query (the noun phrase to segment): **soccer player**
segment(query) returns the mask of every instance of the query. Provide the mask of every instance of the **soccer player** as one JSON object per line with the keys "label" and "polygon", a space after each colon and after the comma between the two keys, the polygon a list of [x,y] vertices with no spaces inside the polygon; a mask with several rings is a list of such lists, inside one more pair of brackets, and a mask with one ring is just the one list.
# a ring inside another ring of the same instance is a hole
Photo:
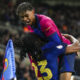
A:
{"label": "soccer player", "polygon": [[[41,70],[40,72],[42,72],[41,76],[42,74],[42,77],[39,77],[38,80],[58,80],[59,76],[58,71],[58,56],[62,54],[65,54],[63,53],[60,53],[58,48],[56,46],[52,46],[52,49],[46,49],[45,51],[44,46],[45,44],[46,46],[47,41],[45,41],[37,35],[33,33],[28,33],[28,35],[27,33],[25,37],[23,37],[23,38],[21,42],[22,42],[22,45],[20,44],[18,44],[22,46],[21,48],[21,54],[20,52],[21,60],[26,54],[25,55],[26,51],[28,53],[31,55],[33,60],[37,62],[37,63],[35,66],[34,63],[32,63],[34,68],[35,68],[35,71],[37,74],[38,70],[42,69]],[[45,76],[44,78],[45,75],[43,73],[47,74],[46,78]],[[71,53],[65,53],[66,54],[73,54]],[[52,56],[52,58],[50,57],[47,56]],[[75,43],[74,46],[76,45]],[[43,72],[41,71],[43,70]],[[42,68],[43,67],[45,68]],[[55,76],[52,76],[53,75]]]}
{"label": "soccer player", "polygon": [[[28,28],[30,31],[31,32],[35,33],[36,34],[40,37],[47,42],[43,47],[42,49],[45,50],[46,54],[44,56],[46,57],[47,61],[43,60],[43,61],[38,63],[39,68],[38,66],[38,68],[36,67],[37,63],[38,62],[36,62],[32,59],[30,53],[29,56],[30,60],[32,64],[32,65],[35,69],[36,76],[38,76],[38,78],[39,76],[38,80],[58,80],[57,74],[57,70],[56,67],[59,67],[58,66],[58,64],[56,61],[54,62],[54,56],[55,58],[57,53],[58,55],[64,53],[61,57],[60,62],[60,80],[70,80],[72,72],[74,72],[74,63],[76,54],[65,55],[65,53],[71,53],[79,51],[80,48],[79,47],[78,43],[75,43],[71,44],[71,42],[63,36],[61,34],[59,30],[52,19],[44,15],[36,14],[35,13],[34,9],[30,3],[26,2],[23,2],[25,3],[21,3],[18,7],[17,10],[17,14],[22,22],[26,23]],[[55,54],[55,56],[49,55],[51,54]],[[40,76],[44,77],[42,79]],[[52,64],[53,61],[55,64]],[[40,72],[41,75],[39,75]],[[36,71],[39,70],[38,72]],[[46,51],[47,49],[47,53]],[[56,63],[57,65],[57,66],[56,66]],[[55,69],[54,67],[55,66]]]}

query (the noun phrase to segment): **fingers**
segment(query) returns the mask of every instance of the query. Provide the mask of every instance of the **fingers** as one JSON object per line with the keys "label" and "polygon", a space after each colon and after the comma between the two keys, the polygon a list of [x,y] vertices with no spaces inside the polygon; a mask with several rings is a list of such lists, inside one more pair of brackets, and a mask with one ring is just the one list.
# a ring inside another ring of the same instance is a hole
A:
{"label": "fingers", "polygon": [[80,47],[77,47],[73,49],[73,51],[78,52],[80,51]]}
{"label": "fingers", "polygon": [[80,48],[80,47],[76,47],[78,48],[75,48],[71,50],[69,50],[69,54],[70,53],[76,52],[74,53],[79,52]]}
{"label": "fingers", "polygon": [[62,34],[63,36],[67,38],[68,37],[70,37],[70,35],[68,34]]}
{"label": "fingers", "polygon": [[67,54],[68,53],[71,53],[80,51],[80,45],[78,41],[75,41],[77,42],[71,45],[68,45],[66,49]]}
{"label": "fingers", "polygon": [[76,43],[72,45],[74,46],[73,49],[73,50],[77,52],[80,51],[80,46],[79,41],[76,41]]}
{"label": "fingers", "polygon": [[77,41],[74,41],[76,42],[72,44],[76,47],[79,46],[80,46],[78,39]]}

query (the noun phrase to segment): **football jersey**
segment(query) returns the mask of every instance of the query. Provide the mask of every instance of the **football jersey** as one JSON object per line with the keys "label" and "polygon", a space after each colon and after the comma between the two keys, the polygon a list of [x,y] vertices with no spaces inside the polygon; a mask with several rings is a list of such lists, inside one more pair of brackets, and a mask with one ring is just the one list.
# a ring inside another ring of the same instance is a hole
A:
{"label": "football jersey", "polygon": [[68,43],[69,45],[70,43],[70,41],[64,37],[62,36],[57,27],[52,19],[46,16],[42,15],[35,14],[37,15],[35,15],[36,19],[36,23],[37,27],[28,25],[28,30],[29,28],[30,32],[34,32],[35,33],[45,40],[46,40],[49,42],[47,43],[43,46],[40,48],[42,49],[44,53],[43,55],[45,58],[45,60],[39,61],[34,61],[29,53],[29,56],[30,60],[34,70],[35,70],[36,78],[37,76],[38,80],[58,80],[58,56],[62,54],[65,54],[65,49]]}

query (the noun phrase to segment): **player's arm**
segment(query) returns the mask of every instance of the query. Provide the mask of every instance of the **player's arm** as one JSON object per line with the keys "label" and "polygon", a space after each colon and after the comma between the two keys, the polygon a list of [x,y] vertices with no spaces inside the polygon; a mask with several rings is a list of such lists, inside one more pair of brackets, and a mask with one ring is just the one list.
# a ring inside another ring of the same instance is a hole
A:
{"label": "player's arm", "polygon": [[76,43],[70,45],[66,45],[68,44],[62,42],[59,37],[56,31],[53,26],[53,25],[48,22],[49,23],[45,23],[43,31],[46,37],[48,38],[49,42],[45,44],[46,45],[42,48],[47,49],[48,49],[52,47],[53,49],[54,47],[57,52],[58,54],[59,55],[64,53],[69,54],[70,53],[79,51],[80,48],[77,44],[75,50],[74,48]]}
{"label": "player's arm", "polygon": [[78,41],[74,42],[73,44],[67,45],[66,50],[66,54],[70,54],[71,53],[80,51],[80,46]]}
{"label": "player's arm", "polygon": [[[71,48],[72,46],[73,48],[72,47],[73,50],[77,50],[79,45],[79,41],[74,37],[71,35],[67,34],[63,34],[61,35],[68,39],[73,43],[71,47],[70,44],[69,47],[68,51],[72,49]],[[75,49],[75,47],[76,47],[76,48]],[[75,52],[76,52],[77,51],[75,51]]]}
{"label": "player's arm", "polygon": [[43,47],[44,51],[46,48],[46,50],[50,48],[54,48],[56,50],[54,51],[58,51],[55,53],[58,53],[58,55],[65,53],[66,54],[70,54],[74,52],[78,52],[80,49],[79,42],[77,42],[77,41],[72,44],[68,45],[65,43],[61,42],[60,38],[58,37],[57,33],[54,33],[54,34],[48,37],[49,40],[50,38],[50,41],[44,45],[46,46]]}
{"label": "player's arm", "polygon": [[[71,47],[75,47],[73,48],[75,50],[75,49],[78,49],[78,46],[79,46],[79,41],[74,37],[72,35],[69,35],[69,34],[62,34],[63,39],[64,38],[71,41],[72,44],[73,43],[72,46],[69,45],[69,48],[68,51],[71,50]],[[75,48],[76,47],[76,48]]]}
{"label": "player's arm", "polygon": [[67,34],[63,34],[61,35],[68,39],[73,43],[77,42],[75,41],[79,42],[74,36]]}

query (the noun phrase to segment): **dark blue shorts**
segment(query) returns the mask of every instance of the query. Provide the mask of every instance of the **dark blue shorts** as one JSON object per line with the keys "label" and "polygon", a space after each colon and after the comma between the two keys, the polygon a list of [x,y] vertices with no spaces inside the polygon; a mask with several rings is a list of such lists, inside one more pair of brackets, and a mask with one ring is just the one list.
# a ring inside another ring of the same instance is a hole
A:
{"label": "dark blue shorts", "polygon": [[72,53],[74,54],[64,55],[59,56],[59,71],[60,73],[67,72],[74,72],[75,71],[74,68],[75,61],[76,53]]}

